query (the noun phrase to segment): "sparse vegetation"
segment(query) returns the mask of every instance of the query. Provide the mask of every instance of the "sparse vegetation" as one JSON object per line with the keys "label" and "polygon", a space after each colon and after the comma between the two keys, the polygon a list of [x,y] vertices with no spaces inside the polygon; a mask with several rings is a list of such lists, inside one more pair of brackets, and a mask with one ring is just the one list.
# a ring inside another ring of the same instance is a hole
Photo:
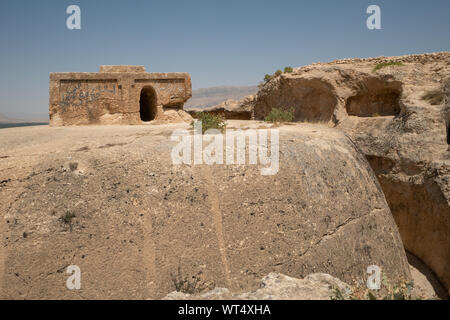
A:
{"label": "sparse vegetation", "polygon": [[289,108],[286,110],[284,110],[280,108],[272,108],[272,109],[268,115],[263,119],[267,122],[277,123],[278,122],[291,122],[294,118],[294,108]]}
{"label": "sparse vegetation", "polygon": [[391,61],[387,62],[379,63],[374,67],[373,72],[377,72],[376,71],[381,69],[384,68],[391,66],[403,66],[404,64],[402,62],[398,61]]}
{"label": "sparse vegetation", "polygon": [[74,217],[75,219],[75,214],[69,211],[66,211],[59,219],[59,221],[63,224],[69,227],[72,232],[72,221]]}
{"label": "sparse vegetation", "polygon": [[[226,127],[226,123],[225,118],[223,115],[217,115],[206,112],[200,112],[196,114],[197,120],[202,122],[202,133],[204,134],[207,130],[212,129],[217,129],[223,132],[224,131]],[[192,127],[194,127],[195,119],[191,124]]]}
{"label": "sparse vegetation", "polygon": [[280,69],[276,70],[274,74],[273,75],[269,74],[266,74],[264,77],[264,82],[259,84],[261,87],[266,83],[270,81],[272,79],[276,77],[281,75],[283,72],[285,73],[289,73],[293,72],[293,68],[289,66],[288,66],[284,68],[284,71],[281,70]]}
{"label": "sparse vegetation", "polygon": [[177,272],[177,274],[171,274],[172,281],[175,287],[176,291],[188,294],[192,294],[200,292],[204,290],[205,289],[203,286],[200,278],[196,276],[189,277],[185,276],[183,276],[181,271],[181,267],[179,265]]}
{"label": "sparse vegetation", "polygon": [[413,283],[404,281],[400,282],[396,285],[392,286],[388,284],[384,278],[383,283],[383,287],[379,290],[371,290],[364,286],[358,286],[342,291],[336,287],[334,290],[334,296],[330,298],[333,300],[407,300],[420,299],[412,297]]}
{"label": "sparse vegetation", "polygon": [[267,74],[264,76],[264,81],[266,82],[270,81],[273,77],[273,75]]}
{"label": "sparse vegetation", "polygon": [[425,93],[422,97],[423,100],[427,101],[432,105],[439,105],[443,103],[444,99],[444,94],[442,90],[438,89],[434,90],[432,90]]}

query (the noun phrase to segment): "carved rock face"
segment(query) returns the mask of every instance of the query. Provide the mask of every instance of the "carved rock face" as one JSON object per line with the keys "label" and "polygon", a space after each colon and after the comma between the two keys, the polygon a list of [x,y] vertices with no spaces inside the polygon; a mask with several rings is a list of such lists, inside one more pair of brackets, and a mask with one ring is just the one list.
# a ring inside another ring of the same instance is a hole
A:
{"label": "carved rock face", "polygon": [[[449,95],[448,82],[450,71],[450,52],[428,54],[362,59],[351,59],[339,60],[328,63],[318,63],[295,69],[293,73],[284,74],[268,82],[257,94],[253,102],[255,119],[263,119],[273,107],[295,108],[295,121],[305,122],[326,122],[342,130],[352,138],[368,159],[380,182],[389,205],[400,231],[405,248],[426,263],[446,286],[450,289],[450,163],[449,140],[450,107],[443,102],[443,97]],[[376,70],[376,66],[388,61],[398,63]]]}
{"label": "carved rock face", "polygon": [[50,73],[50,101],[49,106],[50,124],[54,126],[98,124],[139,124],[153,120],[159,120],[156,111],[157,106],[174,108],[181,111],[184,103],[192,96],[191,81],[188,73],[146,73],[143,66],[101,66],[99,73]]}

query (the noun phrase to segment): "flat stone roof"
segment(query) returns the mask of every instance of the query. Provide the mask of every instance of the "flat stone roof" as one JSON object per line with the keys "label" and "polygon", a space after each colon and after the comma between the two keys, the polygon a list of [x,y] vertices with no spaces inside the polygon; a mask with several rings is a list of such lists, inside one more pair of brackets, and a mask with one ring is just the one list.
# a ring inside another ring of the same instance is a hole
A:
{"label": "flat stone roof", "polygon": [[99,71],[100,72],[146,72],[145,68],[144,66],[126,65],[101,65]]}

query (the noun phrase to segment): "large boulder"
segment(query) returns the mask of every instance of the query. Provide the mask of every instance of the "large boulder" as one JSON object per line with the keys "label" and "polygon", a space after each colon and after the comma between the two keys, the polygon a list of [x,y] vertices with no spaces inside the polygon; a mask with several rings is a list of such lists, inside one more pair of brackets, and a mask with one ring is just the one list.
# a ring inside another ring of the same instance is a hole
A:
{"label": "large boulder", "polygon": [[443,103],[445,79],[450,75],[450,52],[441,53],[360,59],[339,60],[328,63],[318,63],[295,69],[293,73],[284,74],[271,80],[258,92],[254,101],[254,118],[263,119],[273,107],[286,108],[295,107],[295,120],[302,122],[323,122],[342,130],[352,138],[368,159],[379,180],[398,226],[406,249],[426,263],[446,286],[450,289],[450,154],[448,150],[449,137],[450,107],[445,108]]}
{"label": "large boulder", "polygon": [[[327,273],[350,284],[367,280],[366,268],[372,264],[381,267],[385,278],[393,282],[411,279],[401,239],[382,191],[367,161],[352,142],[338,130],[312,125],[280,126],[279,171],[274,175],[261,175],[262,165],[172,165],[171,153],[175,143],[170,137],[174,129],[189,128],[187,124],[161,126],[99,126],[63,128],[36,127],[4,129],[0,138],[0,202],[2,244],[0,248],[0,297],[9,299],[78,298],[162,298],[187,282],[193,292],[222,287],[238,292],[249,292],[258,288],[261,278],[272,272],[281,273],[291,277],[302,278],[312,273]],[[81,271],[81,290],[70,290],[66,288],[67,267],[77,265]],[[259,128],[262,124],[248,122],[245,126]]]}

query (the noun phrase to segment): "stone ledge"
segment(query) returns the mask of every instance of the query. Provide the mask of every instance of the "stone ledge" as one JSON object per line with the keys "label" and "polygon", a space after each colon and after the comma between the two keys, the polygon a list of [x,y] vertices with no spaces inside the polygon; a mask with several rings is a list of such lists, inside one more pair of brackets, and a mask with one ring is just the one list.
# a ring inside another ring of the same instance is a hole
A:
{"label": "stone ledge", "polygon": [[145,68],[144,66],[126,65],[103,65],[101,66],[100,67],[99,72],[146,72]]}

